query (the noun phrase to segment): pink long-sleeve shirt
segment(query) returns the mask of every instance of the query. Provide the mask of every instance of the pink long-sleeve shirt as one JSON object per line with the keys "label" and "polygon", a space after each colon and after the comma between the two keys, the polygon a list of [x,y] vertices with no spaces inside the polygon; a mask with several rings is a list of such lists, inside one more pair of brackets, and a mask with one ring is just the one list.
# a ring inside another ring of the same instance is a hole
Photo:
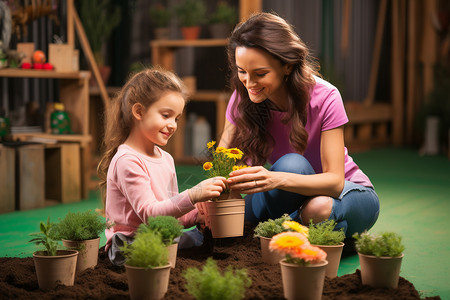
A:
{"label": "pink long-sleeve shirt", "polygon": [[158,147],[156,151],[162,154],[160,158],[153,158],[143,154],[126,145],[122,144],[113,158],[108,169],[105,214],[108,221],[115,225],[104,232],[107,239],[106,251],[111,244],[111,238],[116,233],[122,233],[129,236],[133,235],[136,230],[141,223],[146,223],[149,216],[167,215],[177,217],[186,228],[194,225],[198,211],[192,203],[187,190],[179,194],[175,168],[172,156]]}

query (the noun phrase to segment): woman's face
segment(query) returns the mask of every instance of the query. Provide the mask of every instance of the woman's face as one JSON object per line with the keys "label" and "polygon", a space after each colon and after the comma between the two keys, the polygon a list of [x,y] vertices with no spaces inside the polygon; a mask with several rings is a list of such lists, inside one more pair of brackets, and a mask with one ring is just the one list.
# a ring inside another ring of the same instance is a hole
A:
{"label": "woman's face", "polygon": [[284,79],[286,75],[290,74],[291,67],[287,65],[282,66],[281,62],[265,51],[257,48],[237,47],[235,51],[235,57],[237,70],[239,79],[247,89],[251,101],[255,103],[260,103],[267,99],[273,102],[279,109],[284,110],[286,109],[287,97],[287,90]]}

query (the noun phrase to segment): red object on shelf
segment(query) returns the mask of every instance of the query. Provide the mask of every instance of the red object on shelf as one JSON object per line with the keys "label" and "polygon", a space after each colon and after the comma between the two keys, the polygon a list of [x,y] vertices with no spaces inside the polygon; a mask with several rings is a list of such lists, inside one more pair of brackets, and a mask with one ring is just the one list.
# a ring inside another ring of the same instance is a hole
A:
{"label": "red object on shelf", "polygon": [[41,64],[45,63],[46,59],[45,53],[44,52],[40,50],[35,50],[37,51],[34,51],[32,58],[34,64]]}
{"label": "red object on shelf", "polygon": [[44,63],[43,65],[43,69],[46,70],[53,70],[53,65],[50,63]]}
{"label": "red object on shelf", "polygon": [[34,63],[33,65],[33,69],[42,69],[43,68],[43,64],[39,63]]}
{"label": "red object on shelf", "polygon": [[25,63],[22,63],[21,68],[24,69],[31,69],[32,67],[31,63],[27,62],[23,62]]}

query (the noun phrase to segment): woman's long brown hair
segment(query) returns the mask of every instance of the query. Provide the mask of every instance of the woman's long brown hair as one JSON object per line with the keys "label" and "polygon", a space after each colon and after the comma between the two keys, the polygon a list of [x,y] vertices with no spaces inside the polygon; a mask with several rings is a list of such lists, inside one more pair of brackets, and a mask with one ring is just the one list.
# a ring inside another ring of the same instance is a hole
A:
{"label": "woman's long brown hair", "polygon": [[97,172],[100,179],[100,188],[102,195],[103,207],[100,211],[103,215],[106,203],[106,195],[107,175],[110,163],[119,146],[124,143],[131,131],[133,124],[132,107],[135,103],[139,103],[146,109],[168,92],[179,92],[186,101],[187,97],[187,92],[186,88],[180,79],[174,73],[158,68],[151,69],[146,69],[135,74],[131,77],[112,101],[110,107],[106,111],[105,133],[102,145],[103,149],[103,154],[97,169]]}
{"label": "woman's long brown hair", "polygon": [[289,96],[287,100],[287,116],[281,121],[285,123],[292,122],[292,128],[289,138],[291,144],[296,151],[303,153],[307,144],[308,134],[305,128],[307,117],[307,106],[309,102],[310,92],[315,83],[313,75],[318,75],[318,64],[310,55],[307,47],[287,22],[282,18],[271,13],[259,13],[252,16],[246,21],[237,25],[231,36],[227,50],[230,70],[230,79],[231,87],[236,90],[241,100],[233,106],[233,112],[237,109],[238,113],[235,118],[236,131],[229,146],[239,147],[251,161],[253,165],[264,165],[273,150],[275,140],[267,134],[266,125],[270,117],[270,105],[268,101],[258,104],[251,102],[247,90],[239,79],[236,64],[235,51],[237,47],[242,47],[262,49],[280,61],[282,65],[292,65],[292,71],[285,79]]}

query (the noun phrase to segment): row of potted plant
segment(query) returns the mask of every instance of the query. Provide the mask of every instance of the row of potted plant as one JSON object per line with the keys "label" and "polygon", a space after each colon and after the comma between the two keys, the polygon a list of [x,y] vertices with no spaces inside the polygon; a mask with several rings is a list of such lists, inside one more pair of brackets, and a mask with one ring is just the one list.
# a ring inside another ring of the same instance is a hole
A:
{"label": "row of potted plant", "polygon": [[[70,212],[63,219],[56,223],[51,223],[49,217],[46,223],[40,221],[40,232],[31,234],[34,238],[29,241],[44,248],[33,253],[33,256],[39,287],[44,290],[53,289],[58,283],[70,286],[74,284],[75,274],[83,271],[89,268],[93,268],[97,265],[100,234],[106,227],[106,222],[98,215],[92,211],[74,213]],[[62,241],[63,246],[67,249],[62,249],[57,241]]]}
{"label": "row of potted plant", "polygon": [[[335,230],[336,221],[332,220],[327,220],[318,224],[310,223],[308,228],[292,220],[287,214],[280,218],[259,223],[255,229],[255,236],[260,238],[263,261],[270,264],[279,263],[281,267],[284,295],[288,299],[321,299],[325,275],[332,278],[337,276],[338,269],[345,237],[343,230]],[[360,234],[356,233],[352,236],[356,239],[355,246],[360,262],[362,284],[375,287],[397,288],[404,247],[400,236],[393,232],[386,232],[379,234],[373,234],[366,231]]]}
{"label": "row of potted plant", "polygon": [[238,17],[236,8],[232,6],[226,1],[219,1],[214,11],[207,17],[207,8],[204,0],[183,0],[171,9],[160,3],[153,5],[150,9],[150,17],[155,27],[155,35],[157,39],[167,39],[169,36],[169,26],[172,16],[176,16],[181,27],[182,34],[185,39],[198,39],[200,32],[200,26],[205,23],[209,24],[211,33],[213,38],[226,38],[231,32],[232,26],[236,25]]}

